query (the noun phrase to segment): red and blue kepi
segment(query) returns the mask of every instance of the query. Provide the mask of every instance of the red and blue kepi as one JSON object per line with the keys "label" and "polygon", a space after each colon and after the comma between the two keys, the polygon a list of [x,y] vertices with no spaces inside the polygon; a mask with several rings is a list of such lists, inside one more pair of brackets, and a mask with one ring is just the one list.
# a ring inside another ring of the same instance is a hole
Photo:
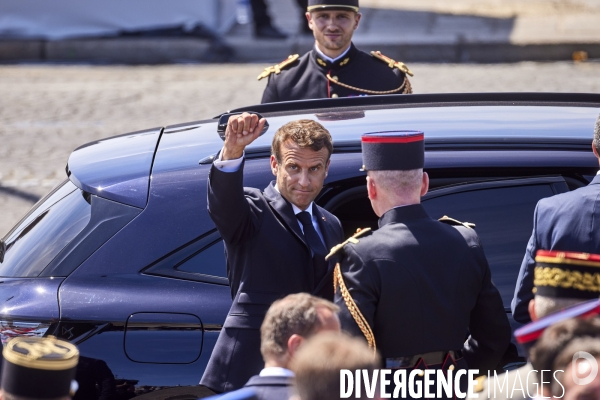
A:
{"label": "red and blue kepi", "polygon": [[410,170],[419,169],[424,167],[424,133],[419,131],[385,131],[364,134],[361,138],[363,165],[362,170],[370,171],[383,170]]}

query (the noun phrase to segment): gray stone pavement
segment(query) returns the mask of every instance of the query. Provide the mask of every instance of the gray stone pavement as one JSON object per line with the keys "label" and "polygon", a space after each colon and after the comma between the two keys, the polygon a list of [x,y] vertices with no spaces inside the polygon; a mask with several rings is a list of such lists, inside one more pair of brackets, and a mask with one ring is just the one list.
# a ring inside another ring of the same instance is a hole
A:
{"label": "gray stone pavement", "polygon": [[[379,50],[390,57],[407,62],[501,62],[570,60],[574,51],[585,51],[590,58],[600,58],[600,1],[594,0],[361,0],[362,22],[355,35],[355,43],[365,50]],[[212,61],[223,56],[205,40],[188,38],[138,39],[125,38],[121,39],[88,39],[57,41],[18,41],[0,40],[0,62],[13,62],[19,60],[66,62],[124,63],[129,64]],[[234,52],[228,60],[238,62],[277,62],[294,53],[303,53],[312,47],[313,39],[309,36],[300,34],[301,12],[294,0],[267,0],[275,25],[290,35],[287,40],[258,40],[252,36],[252,25],[237,25],[223,38]]]}
{"label": "gray stone pavement", "polygon": [[[236,107],[259,103],[265,81],[256,82],[256,77],[265,66],[261,64],[230,65],[178,65],[150,67],[98,66],[0,66],[0,237],[25,213],[37,199],[66,177],[64,170],[70,152],[84,143],[119,134],[153,127],[209,118]],[[457,64],[408,64],[416,76],[411,79],[415,93],[449,92],[514,91],[600,92],[600,63],[593,62],[581,63],[564,62],[550,63],[526,63],[491,65]]]}

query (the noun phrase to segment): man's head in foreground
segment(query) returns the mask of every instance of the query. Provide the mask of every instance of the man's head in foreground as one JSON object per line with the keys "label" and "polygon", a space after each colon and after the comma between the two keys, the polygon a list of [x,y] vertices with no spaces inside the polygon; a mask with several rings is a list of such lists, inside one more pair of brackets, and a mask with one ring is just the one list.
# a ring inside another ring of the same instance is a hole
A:
{"label": "man's head in foreground", "polygon": [[302,210],[306,210],[322,189],[324,181],[327,175],[333,146],[331,135],[321,124],[312,120],[296,120],[288,123],[279,128],[274,136],[271,149],[271,164],[272,172],[276,176],[277,188],[284,198]]}
{"label": "man's head in foreground", "polygon": [[368,195],[374,211],[379,217],[389,210],[395,207],[420,203],[420,198],[428,192],[429,180],[427,173],[423,173],[424,161],[424,136],[423,132],[407,131],[391,131],[366,134],[362,136],[363,169],[367,171],[367,183]]}
{"label": "man's head in foreground", "polygon": [[[543,386],[543,395],[547,397],[551,395],[568,399],[600,399],[600,375],[598,375],[598,367],[600,363],[600,317],[596,316],[588,318],[573,318],[558,323],[546,329],[534,347],[530,350],[530,356],[533,367],[537,372],[538,382],[542,382],[541,370],[545,372],[543,381],[548,383]],[[581,358],[581,351],[588,354],[587,358]],[[593,378],[588,382],[583,381],[588,377]],[[592,373],[595,368],[596,374]]]}
{"label": "man's head in foreground", "polygon": [[[330,400],[340,398],[340,370],[345,369],[353,371],[359,369],[368,371],[370,375],[375,369],[380,367],[379,356],[360,339],[342,335],[322,334],[311,339],[299,350],[291,364],[291,369],[295,372],[297,395],[300,400]],[[365,389],[362,392],[366,398]]]}
{"label": "man's head in foreground", "polygon": [[309,0],[306,15],[308,21],[309,27],[312,31],[319,49],[326,55],[331,58],[337,58],[342,54],[350,47],[354,31],[358,28],[361,16],[358,5],[358,0]]}
{"label": "man's head in foreground", "polygon": [[307,339],[318,333],[328,331],[338,334],[341,330],[338,314],[339,307],[327,300],[304,293],[298,293],[287,296],[273,303],[267,312],[261,327],[261,351],[266,367],[277,367],[288,368],[291,360],[302,343]]}
{"label": "man's head in foreground", "polygon": [[46,338],[32,337],[18,337],[10,340],[3,349],[3,360],[0,400],[69,400],[74,393],[74,379],[79,357],[79,353],[76,347],[70,343],[50,337]]}

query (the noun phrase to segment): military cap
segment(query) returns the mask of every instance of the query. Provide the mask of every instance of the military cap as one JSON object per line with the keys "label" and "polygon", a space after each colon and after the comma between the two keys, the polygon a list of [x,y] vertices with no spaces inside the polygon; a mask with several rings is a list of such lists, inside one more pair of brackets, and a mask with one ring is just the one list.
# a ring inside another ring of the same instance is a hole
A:
{"label": "military cap", "polygon": [[10,340],[5,346],[2,353],[4,358],[2,372],[1,386],[3,391],[12,395],[28,398],[48,399],[72,396],[72,383],[75,376],[79,356],[79,352],[75,346],[70,343],[51,337],[42,338],[38,337],[17,337]]}
{"label": "military cap", "polygon": [[534,291],[536,295],[555,297],[587,299],[598,298],[600,295],[600,255],[576,252],[551,251],[539,250],[536,254],[536,265],[534,271]]}
{"label": "military cap", "polygon": [[550,314],[538,320],[528,324],[516,330],[514,334],[517,342],[527,348],[531,347],[543,333],[545,329],[559,322],[573,318],[581,318],[592,317],[600,315],[600,299],[596,299],[572,306],[558,312]]}
{"label": "military cap", "polygon": [[325,9],[346,9],[357,12],[359,11],[359,0],[309,0],[308,3],[307,11],[313,11]]}
{"label": "military cap", "polygon": [[361,138],[363,165],[363,170],[411,170],[423,168],[424,164],[424,136],[423,132],[415,131],[384,131],[364,134]]}

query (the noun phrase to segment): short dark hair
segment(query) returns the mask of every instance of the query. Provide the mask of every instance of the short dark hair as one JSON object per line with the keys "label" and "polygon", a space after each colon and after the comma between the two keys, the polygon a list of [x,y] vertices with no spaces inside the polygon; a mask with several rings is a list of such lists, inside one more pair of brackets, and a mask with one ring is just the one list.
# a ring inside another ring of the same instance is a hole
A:
{"label": "short dark hair", "polygon": [[593,144],[599,154],[600,154],[600,114],[599,114],[595,124],[593,143]]}
{"label": "short dark hair", "polygon": [[334,313],[339,313],[339,307],[327,300],[305,293],[298,293],[289,295],[273,303],[267,312],[260,329],[261,335],[261,353],[265,361],[271,357],[280,357],[287,353],[287,343],[290,337],[295,334],[308,338],[322,325],[318,315],[317,308],[321,307],[329,309]]}
{"label": "short dark hair", "polygon": [[333,150],[333,143],[332,138],[328,130],[319,123],[313,120],[305,119],[290,122],[284,125],[277,130],[273,138],[271,150],[271,154],[274,155],[278,162],[281,162],[281,145],[288,140],[291,140],[302,148],[310,148],[315,151],[319,151],[325,146],[328,151],[328,159],[331,155]]}
{"label": "short dark hair", "polygon": [[357,370],[367,370],[371,372],[380,367],[380,359],[376,352],[368,347],[364,340],[352,337],[345,334],[323,333],[313,337],[297,351],[291,363],[291,370],[295,372],[296,380],[295,380],[297,392],[301,400],[327,400],[340,398],[340,369]]}

